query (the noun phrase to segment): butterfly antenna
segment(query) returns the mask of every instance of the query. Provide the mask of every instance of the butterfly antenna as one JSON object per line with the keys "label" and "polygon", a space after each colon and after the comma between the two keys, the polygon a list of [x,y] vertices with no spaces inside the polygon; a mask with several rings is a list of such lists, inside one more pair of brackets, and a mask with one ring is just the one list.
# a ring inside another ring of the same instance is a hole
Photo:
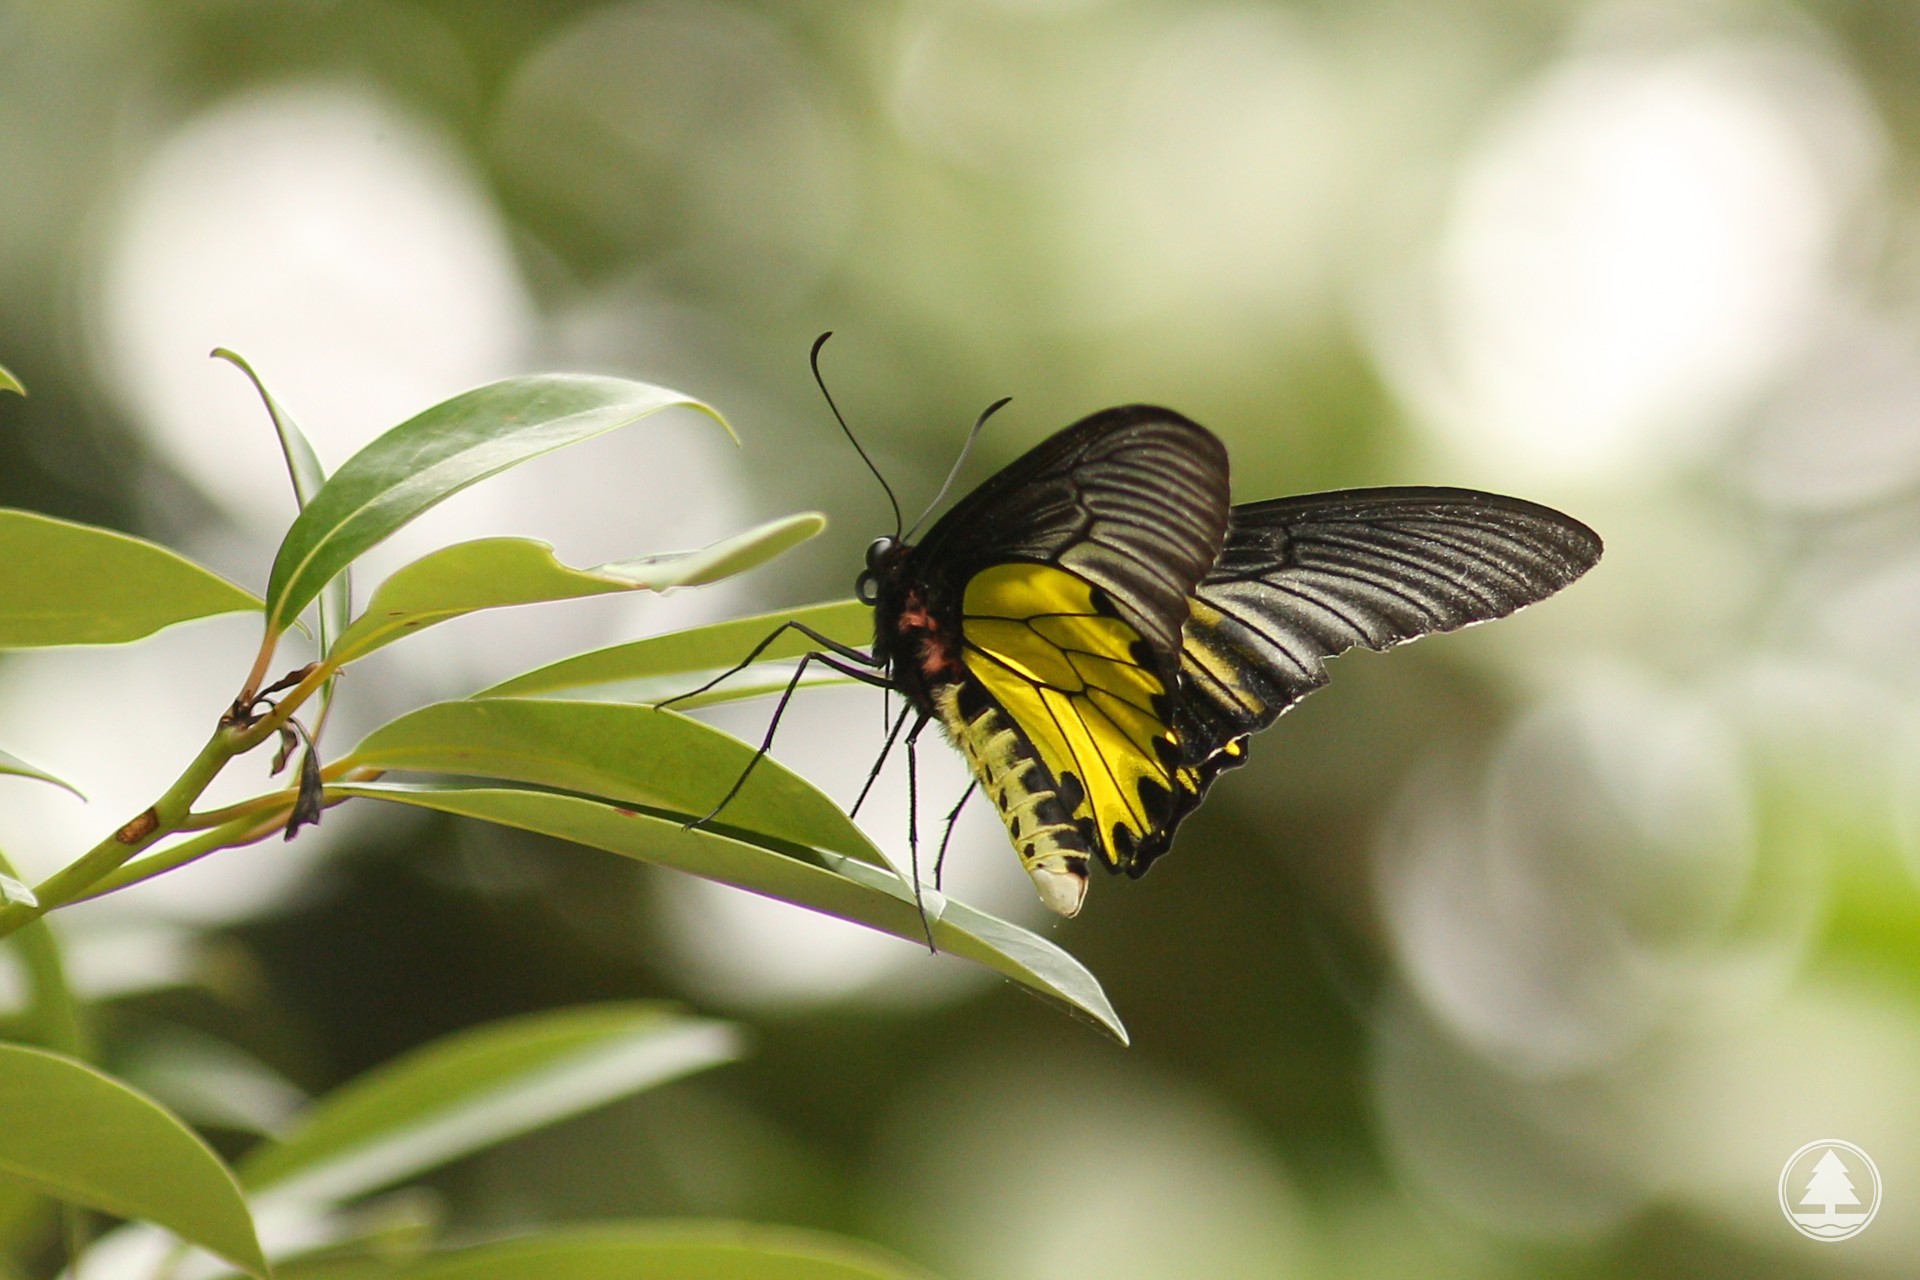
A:
{"label": "butterfly antenna", "polygon": [[935,497],[910,531],[903,537],[909,542],[925,521],[940,505],[960,475],[975,443],[988,419],[999,410],[1009,403],[1012,397],[1004,397],[989,406],[980,414],[968,435],[960,454]]}
{"label": "butterfly antenna", "polygon": [[903,520],[900,507],[891,487],[854,435],[826,386],[818,364],[819,353],[826,342],[833,336],[831,330],[823,333],[815,340],[810,353],[810,365],[817,384],[837,421],[859,455],[882,486],[888,497],[895,517],[896,538],[900,537]]}

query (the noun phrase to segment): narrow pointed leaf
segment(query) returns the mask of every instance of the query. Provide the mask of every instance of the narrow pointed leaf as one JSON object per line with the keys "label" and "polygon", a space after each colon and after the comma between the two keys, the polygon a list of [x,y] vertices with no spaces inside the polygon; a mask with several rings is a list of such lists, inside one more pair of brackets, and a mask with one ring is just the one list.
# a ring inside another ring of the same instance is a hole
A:
{"label": "narrow pointed leaf", "polygon": [[332,651],[334,662],[344,665],[390,642],[445,620],[482,609],[556,601],[617,592],[703,585],[757,566],[821,531],[826,521],[816,514],[802,514],[775,521],[697,551],[669,554],[581,569],[560,563],[547,543],[521,538],[488,538],[444,547],[400,569],[379,586],[367,606]]}
{"label": "narrow pointed leaf", "polygon": [[151,1222],[222,1257],[250,1275],[265,1278],[268,1273],[245,1198],[230,1171],[193,1131],[150,1099],[109,1076],[71,1058],[38,1049],[0,1044],[0,1178],[12,1178],[57,1198],[119,1216]]}
{"label": "narrow pointed leaf", "polygon": [[426,510],[469,485],[545,453],[613,430],[672,406],[698,409],[726,425],[712,409],[678,392],[638,382],[583,375],[542,375],[504,380],[454,397],[389,430],[342,465],[300,513],[283,542],[270,575],[268,625],[271,632],[280,633],[342,568]]}
{"label": "narrow pointed leaf", "polygon": [[926,1272],[872,1245],[815,1231],[744,1223],[710,1222],[658,1222],[567,1228],[532,1236],[407,1259],[371,1257],[293,1262],[278,1270],[283,1280],[743,1280],[933,1280]]}
{"label": "narrow pointed leaf", "polygon": [[520,1134],[739,1055],[740,1035],[727,1024],[682,1015],[660,1005],[622,1004],[585,1007],[509,1019],[446,1037],[364,1075],[320,1101],[280,1142],[263,1147],[240,1166],[243,1185],[266,1200],[338,1204]]}
{"label": "narrow pointed leaf", "polygon": [[[225,348],[215,348],[211,355],[231,363],[247,377],[260,397],[277,434],[298,507],[304,509],[324,485],[327,478],[324,466],[305,434],[271,394],[250,364],[235,352]],[[318,643],[321,654],[329,653],[336,638],[347,624],[351,606],[351,571],[343,569],[327,586],[319,596]]]}
{"label": "narrow pointed leaf", "polygon": [[[680,820],[578,797],[533,791],[454,786],[369,783],[330,785],[329,795],[375,798],[467,816],[575,842],[696,875],[845,919],[925,947],[925,934],[912,890],[890,872],[847,858],[822,853],[828,865],[809,863],[778,849],[702,829],[687,829]],[[987,966],[1028,988],[1086,1015],[1124,1043],[1127,1035],[1097,981],[1078,961],[1040,936],[926,890],[926,907],[937,948]]]}
{"label": "narrow pointed leaf", "polygon": [[31,778],[52,784],[65,790],[84,801],[86,797],[73,785],[5,751],[0,751],[0,775],[11,775]]}
{"label": "narrow pointed leaf", "polygon": [[[774,612],[666,634],[578,655],[518,676],[482,691],[476,697],[516,697],[625,682],[651,682],[651,688],[661,688],[660,678],[715,674],[743,661],[750,652],[786,621],[798,622],[840,643],[865,648],[873,639],[873,610],[854,599]],[[761,662],[798,658],[817,646],[803,634],[790,629],[755,660]],[[686,679],[676,691],[699,686],[701,679]]]}
{"label": "narrow pointed leaf", "polygon": [[5,366],[0,366],[0,391],[9,391],[23,396],[27,394],[24,386]]}
{"label": "narrow pointed leaf", "polygon": [[260,608],[260,599],[164,547],[132,536],[22,510],[0,509],[0,649],[67,645],[120,643],[140,639],[168,625],[212,615]]}
{"label": "narrow pointed leaf", "polygon": [[[510,780],[670,811],[690,820],[710,813],[750,764],[756,751],[729,734],[671,711],[627,703],[530,699],[483,699],[431,704],[377,729],[337,765],[342,769],[362,767]],[[722,829],[737,829],[886,865],[886,859],[838,806],[808,781],[764,756],[716,821]]]}
{"label": "narrow pointed leaf", "polygon": [[676,587],[708,585],[751,570],[820,533],[826,526],[826,516],[808,511],[774,520],[697,550],[648,555],[601,566],[602,571],[630,577],[657,591]]}
{"label": "narrow pointed leaf", "polygon": [[221,347],[213,350],[211,355],[235,366],[252,384],[261,399],[278,436],[298,506],[304,508],[326,482],[325,470],[309,440],[269,392],[256,372],[245,359],[229,349]]}

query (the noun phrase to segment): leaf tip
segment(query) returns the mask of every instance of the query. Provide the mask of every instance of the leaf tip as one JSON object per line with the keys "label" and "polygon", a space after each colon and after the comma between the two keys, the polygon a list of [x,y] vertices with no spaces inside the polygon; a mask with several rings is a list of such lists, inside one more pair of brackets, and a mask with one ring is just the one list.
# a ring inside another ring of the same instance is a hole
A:
{"label": "leaf tip", "polygon": [[23,384],[4,366],[0,366],[0,390],[13,392],[24,397],[28,394]]}
{"label": "leaf tip", "polygon": [[24,883],[5,874],[0,874],[0,904],[17,905],[33,909],[39,905],[37,897],[31,888]]}
{"label": "leaf tip", "polygon": [[742,447],[743,443],[736,430],[719,410],[701,401],[689,399],[685,402],[687,406],[707,415],[724,430],[737,447]]}
{"label": "leaf tip", "polygon": [[248,361],[232,349],[222,346],[217,346],[209,352],[209,358],[224,361],[239,370],[259,388],[259,378]]}

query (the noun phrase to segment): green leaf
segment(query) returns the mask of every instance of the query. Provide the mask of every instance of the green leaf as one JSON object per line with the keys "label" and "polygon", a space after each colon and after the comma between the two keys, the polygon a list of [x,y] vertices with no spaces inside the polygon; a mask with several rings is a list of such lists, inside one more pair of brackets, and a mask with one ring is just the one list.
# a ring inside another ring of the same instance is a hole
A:
{"label": "green leaf", "polygon": [[372,1071],[324,1098],[278,1143],[263,1147],[241,1164],[241,1179],[248,1189],[276,1202],[333,1203],[353,1198],[535,1128],[739,1056],[739,1034],[727,1024],[684,1016],[657,1005],[621,1004],[586,1007],[505,1020],[444,1038]]}
{"label": "green leaf", "polygon": [[555,558],[548,544],[528,539],[503,537],[477,540],[442,548],[396,571],[375,592],[369,605],[332,650],[332,659],[341,666],[406,635],[445,620],[482,609],[564,600],[616,592],[704,585],[757,566],[818,533],[825,525],[824,517],[809,513],[774,521],[698,551],[666,554],[583,569],[568,567]]}
{"label": "green leaf", "polygon": [[245,1199],[231,1172],[194,1132],[153,1101],[108,1076],[67,1056],[15,1045],[0,1045],[0,1177],[14,1178],[59,1199],[123,1217],[150,1221],[224,1258],[252,1276],[269,1274]]}
{"label": "green leaf", "polygon": [[602,566],[602,570],[634,577],[653,589],[663,591],[674,587],[707,585],[747,572],[817,535],[827,526],[826,516],[816,512],[806,512],[776,519],[698,550],[654,554]]}
{"label": "green leaf", "polygon": [[[269,392],[250,364],[235,352],[225,348],[215,348],[211,354],[232,364],[247,377],[260,397],[277,434],[298,507],[304,509],[324,485],[327,478],[324,466],[305,434]],[[335,638],[347,623],[351,606],[351,571],[343,569],[321,592],[317,640],[321,654],[329,653]]]}
{"label": "green leaf", "polygon": [[[756,751],[727,733],[672,711],[625,703],[504,698],[445,702],[421,708],[379,728],[335,766],[342,770],[363,767],[510,780],[671,811],[686,820],[707,815],[747,768]],[[844,854],[885,867],[886,859],[837,805],[809,782],[769,758],[762,758],[720,817],[720,826]]]}
{"label": "green leaf", "polygon": [[[924,947],[925,935],[911,888],[889,871],[830,853],[819,854],[825,865],[816,865],[780,851],[705,829],[688,829],[681,821],[580,797],[533,791],[438,785],[367,783],[329,785],[329,795],[367,797],[433,809],[540,833],[707,878],[861,924]],[[928,889],[924,893],[928,918],[938,949],[978,962],[1047,997],[1086,1014],[1124,1044],[1128,1037],[1095,978],[1075,959],[1041,937]]]}
{"label": "green leaf", "polygon": [[86,797],[73,785],[24,761],[4,751],[0,751],[0,775],[8,775],[28,777],[56,785],[85,802]]}
{"label": "green leaf", "polygon": [[672,406],[698,409],[726,426],[714,409],[674,391],[644,383],[583,375],[543,375],[505,380],[461,394],[387,431],[343,464],[306,506],[287,533],[269,576],[268,632],[281,633],[340,570],[414,518],[462,488],[540,455],[607,432]]}
{"label": "green leaf", "polygon": [[743,1280],[931,1280],[929,1274],[870,1244],[814,1231],[731,1222],[649,1222],[560,1229],[539,1235],[398,1261],[379,1258],[332,1259],[282,1265],[281,1280]]}
{"label": "green leaf", "polygon": [[324,467],[308,439],[268,391],[255,371],[245,359],[229,349],[218,347],[211,352],[212,357],[230,362],[247,377],[262,400],[277,433],[298,506],[303,509],[322,488],[327,478]]}
{"label": "green leaf", "polygon": [[23,396],[27,394],[25,387],[5,366],[0,366],[0,391],[10,391]]}
{"label": "green leaf", "polygon": [[[518,676],[482,691],[476,697],[515,697],[624,682],[649,682],[653,689],[663,688],[659,678],[714,674],[743,661],[753,648],[788,620],[801,623],[845,645],[866,646],[873,640],[873,610],[854,599],[774,612],[666,634],[578,655]],[[790,629],[755,660],[761,662],[798,658],[816,646],[803,635]],[[685,709],[724,699],[723,688],[676,705]],[[683,679],[671,692],[682,692],[703,682],[698,679]]]}
{"label": "green leaf", "polygon": [[140,639],[168,625],[207,616],[262,607],[260,599],[164,547],[127,535],[22,510],[0,509],[0,649],[66,645],[120,643]]}

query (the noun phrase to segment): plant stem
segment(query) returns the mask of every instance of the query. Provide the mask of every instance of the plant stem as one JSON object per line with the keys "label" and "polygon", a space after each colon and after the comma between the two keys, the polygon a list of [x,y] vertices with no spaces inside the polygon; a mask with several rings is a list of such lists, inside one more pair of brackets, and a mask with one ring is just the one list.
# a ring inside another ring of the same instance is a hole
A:
{"label": "plant stem", "polygon": [[277,806],[245,813],[196,837],[171,846],[148,857],[122,865],[104,876],[80,896],[79,900],[87,900],[119,890],[195,861],[222,848],[242,846],[265,838],[283,827],[295,798],[291,791],[261,798],[280,801]]}
{"label": "plant stem", "polygon": [[277,635],[269,628],[264,636],[252,668],[235,703],[235,707],[250,707],[257,692],[261,686],[270,667],[273,655],[277,647]]}
{"label": "plant stem", "polygon": [[181,829],[191,818],[193,804],[232,758],[251,750],[278,732],[296,710],[334,674],[325,664],[315,663],[267,715],[248,725],[224,716],[210,738],[172,785],[149,807],[76,860],[34,888],[37,904],[10,903],[0,908],[0,937],[4,937],[56,908],[95,894],[96,887],[157,841]]}
{"label": "plant stem", "polygon": [[239,819],[274,809],[285,811],[291,807],[296,794],[290,789],[284,789],[266,793],[217,809],[190,813],[177,824],[176,832],[205,831],[225,826]]}
{"label": "plant stem", "polygon": [[6,936],[27,923],[68,902],[172,830],[236,751],[241,730],[223,722],[178,778],[155,803],[76,860],[35,887],[36,905],[14,903],[0,909],[0,937]]}
{"label": "plant stem", "polygon": [[234,754],[244,753],[271,737],[292,717],[293,713],[338,673],[338,669],[323,661],[310,664],[300,682],[281,695],[277,705],[241,733],[240,744]]}
{"label": "plant stem", "polygon": [[[222,820],[199,836],[176,844],[138,861],[128,863],[103,877],[80,900],[100,897],[190,863],[223,848],[240,847],[256,842],[282,829],[298,795],[294,789],[266,794],[203,816],[210,819],[219,816]],[[347,770],[332,768],[325,771],[337,780],[365,781],[377,778],[385,771],[362,768]],[[330,793],[323,802],[328,809],[354,797]]]}

